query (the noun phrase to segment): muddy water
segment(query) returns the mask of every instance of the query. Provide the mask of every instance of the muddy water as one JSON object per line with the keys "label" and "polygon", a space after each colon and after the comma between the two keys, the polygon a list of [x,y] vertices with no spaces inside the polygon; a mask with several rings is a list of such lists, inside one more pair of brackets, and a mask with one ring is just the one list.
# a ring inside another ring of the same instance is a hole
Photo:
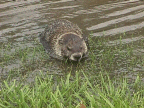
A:
{"label": "muddy water", "polygon": [[[119,39],[119,35],[124,33],[128,35],[121,40],[123,44],[135,43],[136,48],[134,51],[134,56],[144,56],[144,51],[143,46],[144,44],[138,42],[144,38],[144,2],[137,0],[129,0],[125,1],[121,0],[66,0],[1,0],[0,3],[0,47],[4,44],[11,43],[11,47],[19,47],[23,48],[28,47],[33,48],[37,46],[33,44],[35,40],[39,40],[38,36],[40,32],[44,30],[45,24],[50,20],[58,18],[64,18],[69,20],[79,25],[79,26],[83,31],[84,33],[88,34],[92,33],[91,37],[96,38],[101,38],[105,39],[109,38],[109,42],[107,44],[114,47]],[[45,64],[49,63],[46,68],[42,66],[38,67],[34,67],[28,77],[27,81],[32,81],[32,77],[40,70],[46,73],[52,74],[63,75],[63,71],[66,66],[63,67],[63,70],[55,61],[51,60],[47,60]],[[125,77],[131,79],[135,79],[138,73],[143,79],[144,75],[144,66],[139,65],[135,67],[133,73],[127,72],[127,71],[123,65],[112,72],[112,74],[120,73],[126,71]],[[6,79],[10,71],[14,68],[18,68],[22,67],[19,60],[15,60],[14,62],[2,66],[3,62],[4,61],[0,61],[0,72],[1,80]],[[15,50],[13,49],[6,53],[11,53]],[[19,77],[15,76],[15,78],[19,80]],[[133,35],[133,37],[130,36]]]}

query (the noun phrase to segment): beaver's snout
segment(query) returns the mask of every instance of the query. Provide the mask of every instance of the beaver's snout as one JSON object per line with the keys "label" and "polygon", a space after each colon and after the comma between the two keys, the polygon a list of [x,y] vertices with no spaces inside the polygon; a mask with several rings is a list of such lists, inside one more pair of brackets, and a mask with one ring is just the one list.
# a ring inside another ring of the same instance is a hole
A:
{"label": "beaver's snout", "polygon": [[75,53],[71,55],[69,59],[72,61],[80,61],[82,58],[82,53]]}

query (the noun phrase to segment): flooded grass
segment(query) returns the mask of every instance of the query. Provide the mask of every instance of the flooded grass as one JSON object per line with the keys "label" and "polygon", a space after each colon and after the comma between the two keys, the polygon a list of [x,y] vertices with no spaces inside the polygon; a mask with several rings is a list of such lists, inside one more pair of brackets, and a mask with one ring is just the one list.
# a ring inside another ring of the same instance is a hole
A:
{"label": "flooded grass", "polygon": [[[131,75],[134,75],[136,66],[144,67],[144,57],[134,55],[135,48],[137,48],[133,43],[125,44],[122,41],[124,33],[114,46],[110,43],[110,39],[93,38],[89,38],[89,43],[90,47],[89,54],[89,59],[82,63],[78,63],[75,68],[75,72],[72,68],[74,66],[65,62],[60,62],[60,67],[65,69],[60,72],[64,74],[62,75],[55,70],[53,71],[56,73],[50,73],[50,68],[56,60],[51,60],[44,50],[41,44],[37,41],[34,42],[34,47],[26,47],[20,48],[16,47],[10,43],[4,43],[0,49],[1,54],[0,61],[1,73],[6,74],[6,78],[1,77],[0,106],[3,107],[29,107],[33,108],[46,107],[63,108],[61,107],[79,108],[81,102],[87,107],[96,108],[125,108],[129,107],[136,108],[144,108],[144,84],[142,80],[143,76],[138,72],[134,79],[127,78],[127,73],[131,73]],[[143,39],[139,43],[143,44]],[[34,81],[29,81],[32,77]],[[23,82],[28,79],[27,83]],[[28,81],[29,75],[31,76]]]}

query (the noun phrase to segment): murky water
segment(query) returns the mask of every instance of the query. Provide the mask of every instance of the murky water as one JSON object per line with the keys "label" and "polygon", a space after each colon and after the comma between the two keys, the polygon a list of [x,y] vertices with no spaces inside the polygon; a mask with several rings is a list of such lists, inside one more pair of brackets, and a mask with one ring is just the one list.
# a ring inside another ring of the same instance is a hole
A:
{"label": "murky water", "polygon": [[[45,24],[50,20],[58,18],[64,18],[69,20],[77,24],[82,29],[84,33],[88,35],[88,34],[92,33],[91,37],[96,38],[101,38],[105,39],[109,38],[109,42],[106,43],[110,46],[114,46],[118,44],[119,36],[124,33],[127,34],[121,41],[124,44],[128,44],[133,43],[136,47],[134,50],[134,57],[140,57],[138,56],[144,57],[144,46],[143,48],[144,43],[140,43],[141,40],[144,39],[144,2],[137,0],[129,0],[125,1],[121,0],[80,0],[1,0],[0,3],[0,47],[4,44],[11,43],[12,49],[6,53],[11,53],[16,50],[14,48],[19,47],[23,48],[28,47],[33,48],[37,46],[34,43],[35,40],[39,40],[38,36],[40,32],[44,30]],[[57,64],[55,60],[47,60],[44,65],[38,66],[40,67],[35,66],[32,70],[31,74],[29,74],[29,78],[26,80],[31,81],[31,78],[41,70],[45,72],[45,73],[61,75],[65,74],[67,66],[61,66]],[[144,66],[139,65],[135,67],[133,73],[128,72],[126,68],[122,64],[120,67],[112,71],[112,74],[117,74],[125,71],[127,72],[124,76],[130,79],[135,79],[138,73],[143,79],[144,75]],[[5,65],[2,65],[2,61],[0,61],[0,72],[1,80],[6,79],[12,69],[21,67],[20,61],[15,58],[15,61]],[[17,76],[14,78],[19,79]],[[90,64],[86,64],[87,66]]]}

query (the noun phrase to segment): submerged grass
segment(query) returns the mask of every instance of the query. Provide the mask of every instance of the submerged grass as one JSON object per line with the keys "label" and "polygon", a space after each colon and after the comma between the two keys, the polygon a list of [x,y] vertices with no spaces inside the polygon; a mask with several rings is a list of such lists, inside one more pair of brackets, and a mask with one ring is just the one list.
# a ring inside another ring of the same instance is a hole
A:
{"label": "submerged grass", "polygon": [[[18,84],[17,85],[15,80],[10,84],[4,81],[4,85],[2,87],[0,94],[0,106],[4,108],[13,107],[22,108],[24,107],[37,108],[78,108],[80,107],[80,103],[82,103],[88,108],[130,108],[128,107],[135,108],[143,108],[144,106],[144,87],[140,87],[142,88],[137,91],[132,92],[129,87],[130,87],[126,79],[124,79],[119,82],[113,82],[110,80],[108,75],[104,77],[100,72],[101,77],[99,77],[100,82],[98,84],[96,81],[92,81],[87,77],[83,71],[76,72],[76,76],[72,81],[70,72],[65,79],[61,78],[56,79],[60,83],[56,84],[53,80],[53,76],[48,76],[43,79],[43,75],[35,78],[35,83],[33,87],[28,86],[30,85],[24,85]],[[138,76],[135,82],[136,83],[131,84],[131,88],[137,86],[141,83],[139,79],[139,77]],[[82,73],[84,77],[82,79],[79,73],[81,73],[82,72]]]}
{"label": "submerged grass", "polygon": [[[49,73],[49,68],[53,66],[53,62],[50,61],[48,54],[46,54],[42,46],[37,41],[34,47],[29,47],[17,48],[12,45],[12,43],[4,43],[0,49],[0,72],[7,76],[6,78],[2,78],[2,74],[0,78],[1,83],[0,99],[0,107],[6,108],[11,107],[24,108],[22,107],[33,108],[70,108],[79,108],[82,102],[87,108],[144,108],[144,85],[141,74],[135,73],[134,70],[138,66],[142,68],[144,65],[144,56],[138,56],[132,55],[136,47],[133,43],[128,44],[124,44],[120,35],[120,37],[115,45],[109,44],[109,39],[106,40],[93,38],[89,38],[89,43],[90,47],[89,54],[89,60],[78,64],[73,71],[73,65],[70,65],[65,62],[60,64],[62,72],[67,75],[62,76],[58,73],[54,74]],[[126,73],[137,74],[137,78],[132,81],[122,76]],[[34,81],[33,83],[28,83],[24,84],[22,79],[26,79],[29,75],[31,75]],[[138,43],[143,47],[144,40]],[[12,66],[15,68],[11,68],[7,71],[6,69]],[[116,76],[118,72],[122,75]],[[122,72],[121,68],[124,69],[125,72]],[[44,72],[46,69],[47,73]],[[37,73],[41,73],[37,75]]]}

